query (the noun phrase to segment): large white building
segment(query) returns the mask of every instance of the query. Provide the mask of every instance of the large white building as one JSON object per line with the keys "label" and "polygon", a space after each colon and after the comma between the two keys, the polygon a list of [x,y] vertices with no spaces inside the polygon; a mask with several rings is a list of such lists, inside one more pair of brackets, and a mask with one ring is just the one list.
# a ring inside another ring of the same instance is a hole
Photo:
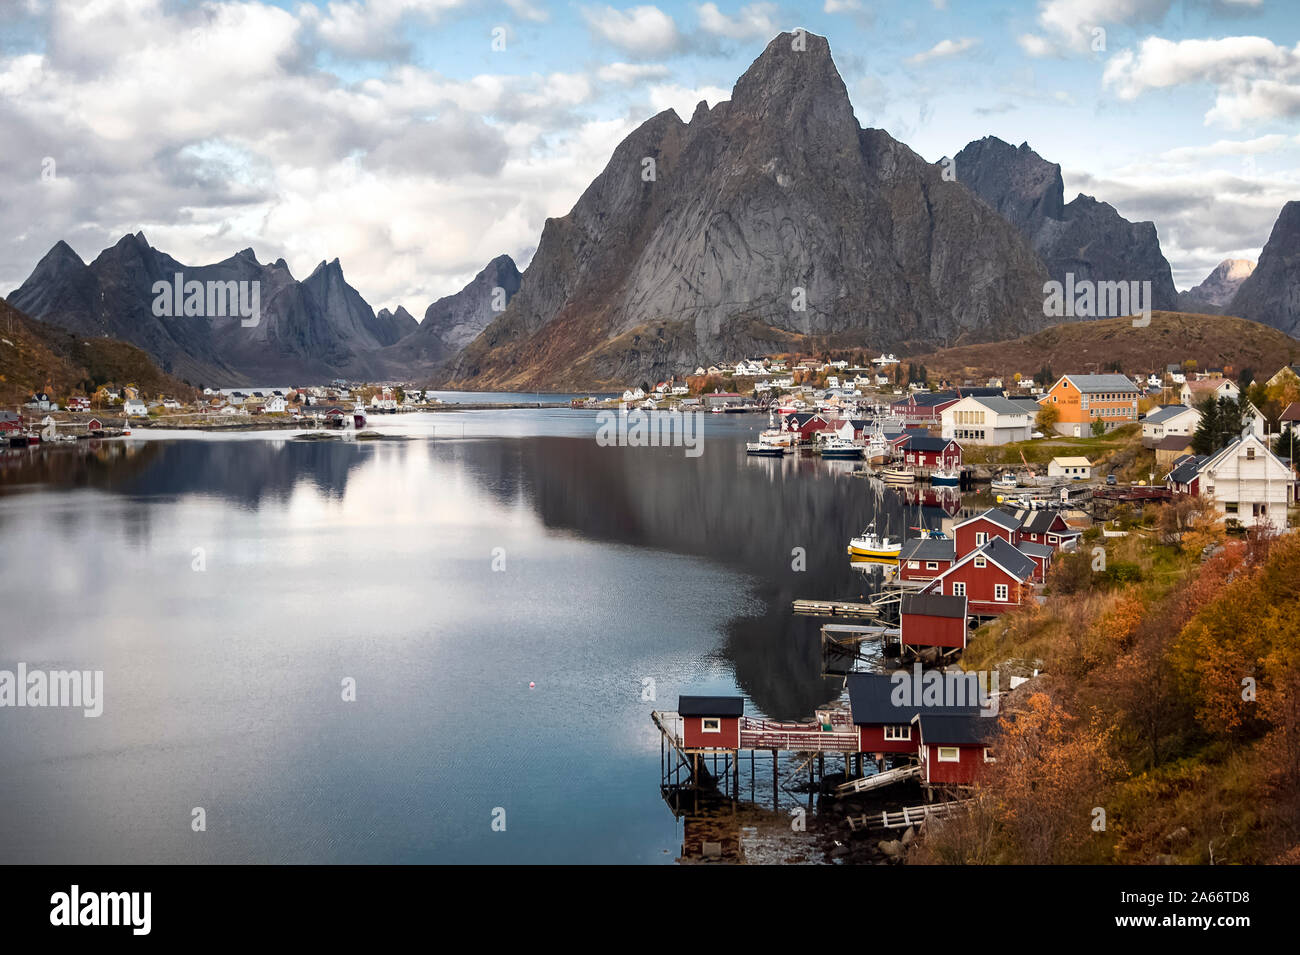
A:
{"label": "large white building", "polygon": [[1246,528],[1269,523],[1279,532],[1287,528],[1287,508],[1294,501],[1295,477],[1290,468],[1253,432],[1247,431],[1243,436],[1207,459],[1198,470],[1198,489],[1201,494],[1213,497],[1219,510],[1227,520],[1235,520]]}
{"label": "large white building", "polygon": [[941,433],[944,438],[972,444],[1001,445],[1012,442],[1029,440],[1033,431],[1033,418],[1029,409],[1006,398],[995,396],[968,396],[955,402],[940,412]]}
{"label": "large white building", "polygon": [[1170,405],[1150,411],[1142,421],[1142,436],[1144,443],[1151,445],[1171,436],[1189,436],[1194,434],[1200,422],[1201,414],[1196,408],[1183,405]]}

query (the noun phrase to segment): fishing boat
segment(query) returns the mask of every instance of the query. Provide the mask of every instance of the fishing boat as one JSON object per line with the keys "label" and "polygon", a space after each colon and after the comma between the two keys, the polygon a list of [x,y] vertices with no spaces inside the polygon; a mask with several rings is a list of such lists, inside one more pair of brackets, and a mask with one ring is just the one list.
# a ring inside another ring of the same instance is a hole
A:
{"label": "fishing boat", "polygon": [[887,484],[892,485],[904,486],[913,484],[915,480],[915,475],[911,468],[900,466],[893,466],[884,468],[881,473],[882,480]]}
{"label": "fishing boat", "polygon": [[822,457],[828,459],[859,459],[863,458],[864,448],[850,440],[839,437],[832,437],[822,443],[820,451]]}
{"label": "fishing boat", "polygon": [[758,442],[746,442],[746,452],[748,456],[771,457],[781,457],[786,453],[787,449],[785,446],[767,443],[760,441]]}
{"label": "fishing boat", "polygon": [[1019,485],[1017,479],[1014,473],[1008,471],[1001,474],[993,483],[993,487],[998,489],[1007,488],[1015,488]]}
{"label": "fishing boat", "polygon": [[960,472],[956,469],[950,467],[937,469],[931,472],[929,480],[932,487],[960,487]]}
{"label": "fishing boat", "polygon": [[902,548],[902,540],[895,541],[887,536],[883,537],[875,533],[874,524],[868,526],[861,535],[851,539],[847,549],[850,556],[854,558],[867,558],[877,560],[897,560]]}

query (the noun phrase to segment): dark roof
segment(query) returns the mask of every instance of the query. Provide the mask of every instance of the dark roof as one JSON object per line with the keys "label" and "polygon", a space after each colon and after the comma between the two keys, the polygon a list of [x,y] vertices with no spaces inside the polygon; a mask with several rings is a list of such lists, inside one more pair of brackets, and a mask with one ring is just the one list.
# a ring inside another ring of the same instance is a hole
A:
{"label": "dark roof", "polygon": [[1188,483],[1195,478],[1203,464],[1209,460],[1209,456],[1193,454],[1180,459],[1167,478],[1175,483],[1184,484]]}
{"label": "dark roof", "polygon": [[1054,553],[1054,549],[1048,545],[1027,541],[1018,545],[1017,549],[1031,557],[1048,558],[1052,557]]}
{"label": "dark roof", "polygon": [[1280,419],[1282,421],[1300,421],[1300,402],[1291,402],[1282,413]]}
{"label": "dark roof", "polygon": [[1191,445],[1192,439],[1191,435],[1170,435],[1157,442],[1153,446],[1155,450],[1172,451],[1181,450]]}
{"label": "dark roof", "polygon": [[928,435],[909,434],[902,447],[909,450],[920,451],[942,451],[952,444],[953,440]]}
{"label": "dark roof", "polygon": [[996,719],[975,714],[965,715],[954,715],[931,712],[931,708],[923,708],[915,720],[920,724],[922,740],[927,744],[950,745],[976,745],[989,741],[996,732],[998,723]]}
{"label": "dark roof", "polygon": [[813,412],[802,412],[791,414],[787,416],[787,420],[793,420],[800,428],[814,418],[822,417],[819,413]]}
{"label": "dark roof", "polygon": [[678,714],[684,717],[738,717],[743,715],[744,705],[744,697],[732,696],[679,696]]}
{"label": "dark roof", "polygon": [[951,596],[936,594],[905,594],[901,600],[900,613],[955,618],[965,618],[967,602],[965,597]]}
{"label": "dark roof", "polygon": [[[937,715],[960,716],[972,716],[980,711],[978,706],[925,706],[913,699],[909,688],[905,694],[891,673],[852,673],[847,676],[851,715],[855,725],[874,725],[881,724],[896,725],[910,722],[917,713],[923,710]],[[914,675],[907,671],[896,671],[900,679],[911,681]],[[895,699],[908,699],[906,704],[896,705]],[[900,695],[894,695],[897,688]]]}
{"label": "dark roof", "polygon": [[951,539],[921,538],[915,538],[905,542],[899,556],[899,560],[944,560],[951,561],[955,559],[955,541]]}
{"label": "dark roof", "polygon": [[1021,530],[1033,534],[1046,534],[1060,515],[1054,510],[1033,510],[1031,511],[1018,511],[1016,517],[1021,520]]}
{"label": "dark roof", "polygon": [[1007,512],[997,508],[989,508],[989,509],[961,523],[964,524],[982,518],[987,519],[1009,530],[1016,530],[1022,525],[1017,518]]}
{"label": "dark roof", "polygon": [[1004,539],[1000,537],[992,537],[988,542],[974,552],[976,554],[982,553],[1009,572],[1023,580],[1029,578],[1035,570],[1036,566],[1033,560],[1018,550]]}
{"label": "dark roof", "polygon": [[1144,420],[1149,423],[1158,423],[1175,417],[1193,409],[1187,406],[1179,404],[1173,404],[1161,408],[1154,412],[1148,414]]}

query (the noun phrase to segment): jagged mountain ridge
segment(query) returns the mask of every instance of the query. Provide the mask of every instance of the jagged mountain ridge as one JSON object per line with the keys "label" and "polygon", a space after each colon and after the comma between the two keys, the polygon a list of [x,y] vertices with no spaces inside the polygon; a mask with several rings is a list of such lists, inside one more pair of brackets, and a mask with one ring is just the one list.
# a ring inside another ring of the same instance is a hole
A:
{"label": "jagged mountain ridge", "polygon": [[1226,309],[1228,313],[1275,327],[1294,337],[1300,337],[1300,201],[1292,200],[1284,205],[1262,250],[1254,271],[1243,281]]}
{"label": "jagged mountain ridge", "polygon": [[[805,50],[794,50],[792,34],[780,34],[737,82],[730,101],[698,106],[688,124],[670,110],[652,117],[625,139],[567,216],[547,220],[536,254],[510,307],[451,365],[450,378],[461,386],[578,386],[662,377],[719,356],[784,350],[810,339],[892,347],[907,342],[948,343],[1013,336],[1043,325],[1041,288],[1047,272],[1019,234],[960,185],[947,181],[926,161],[882,131],[859,128],[825,38],[805,33]],[[802,288],[807,309],[791,307]]]}
{"label": "jagged mountain ridge", "polygon": [[1256,262],[1245,259],[1225,259],[1216,266],[1201,283],[1187,290],[1178,293],[1179,307],[1185,311],[1196,311],[1208,313],[1221,313],[1256,267]]}
{"label": "jagged mountain ridge", "polygon": [[1066,273],[1073,273],[1075,282],[1132,280],[1152,282],[1152,308],[1169,310],[1177,308],[1178,298],[1169,264],[1161,251],[1154,222],[1128,222],[1111,205],[1082,194],[1067,204],[1063,200],[1064,189],[1060,166],[1043,159],[1026,142],[1017,148],[994,136],[971,142],[953,157],[956,178],[1016,227],[1029,240],[1053,279],[1064,284]]}

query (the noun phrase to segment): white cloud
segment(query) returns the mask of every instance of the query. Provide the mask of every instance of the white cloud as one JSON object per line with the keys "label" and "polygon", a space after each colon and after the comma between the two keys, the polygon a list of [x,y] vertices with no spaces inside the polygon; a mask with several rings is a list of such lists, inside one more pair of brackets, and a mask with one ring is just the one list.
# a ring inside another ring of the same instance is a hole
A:
{"label": "white cloud", "polygon": [[1161,154],[1160,158],[1166,161],[1176,163],[1189,163],[1203,160],[1230,156],[1249,155],[1256,155],[1274,152],[1300,141],[1300,137],[1290,137],[1279,134],[1271,134],[1248,140],[1219,140],[1207,146],[1191,146],[1174,148]]}
{"label": "white cloud", "polygon": [[920,65],[938,59],[944,59],[959,55],[979,45],[981,41],[977,38],[966,37],[958,39],[944,39],[928,50],[909,57],[906,62],[913,65]]}
{"label": "white cloud", "polygon": [[761,2],[742,7],[734,18],[723,14],[715,3],[709,2],[697,7],[700,27],[703,31],[716,36],[734,39],[769,39],[780,31],[774,19],[778,9],[775,3]]}
{"label": "white cloud", "polygon": [[1058,53],[1058,49],[1055,44],[1041,36],[1033,34],[1022,34],[1017,37],[1017,43],[1028,56],[1038,58],[1054,55]]}
{"label": "white cloud", "polygon": [[1039,5],[1039,23],[1050,36],[1061,44],[1077,52],[1084,52],[1092,48],[1096,31],[1119,25],[1129,26],[1158,23],[1165,18],[1173,0],[1043,0]]}
{"label": "white cloud", "polygon": [[1293,48],[1282,47],[1263,37],[1241,36],[1216,39],[1171,41],[1156,36],[1143,40],[1137,51],[1125,50],[1111,58],[1103,74],[1103,83],[1122,99],[1133,100],[1150,90],[1194,84],[1210,84],[1216,88],[1216,105],[1205,115],[1205,122],[1237,128],[1254,122],[1300,116],[1300,44]]}
{"label": "white cloud", "polygon": [[683,46],[683,38],[671,16],[654,6],[647,5],[621,10],[608,6],[582,9],[583,16],[596,36],[634,56],[647,57],[659,56],[677,51]]}
{"label": "white cloud", "polygon": [[692,88],[674,84],[660,84],[651,87],[649,91],[651,105],[655,113],[668,109],[674,109],[683,121],[689,121],[699,101],[706,101],[710,107],[730,98],[731,91],[717,86],[704,86]]}
{"label": "white cloud", "polygon": [[826,14],[853,13],[861,11],[863,7],[860,0],[825,0],[823,10]]}
{"label": "white cloud", "polygon": [[525,19],[535,22],[544,22],[549,20],[550,15],[543,5],[529,0],[504,0],[508,7],[517,15]]}
{"label": "white cloud", "polygon": [[621,85],[631,85],[649,79],[660,79],[668,75],[670,71],[664,64],[633,64],[622,62],[616,62],[599,67],[596,72],[596,76],[601,82]]}

